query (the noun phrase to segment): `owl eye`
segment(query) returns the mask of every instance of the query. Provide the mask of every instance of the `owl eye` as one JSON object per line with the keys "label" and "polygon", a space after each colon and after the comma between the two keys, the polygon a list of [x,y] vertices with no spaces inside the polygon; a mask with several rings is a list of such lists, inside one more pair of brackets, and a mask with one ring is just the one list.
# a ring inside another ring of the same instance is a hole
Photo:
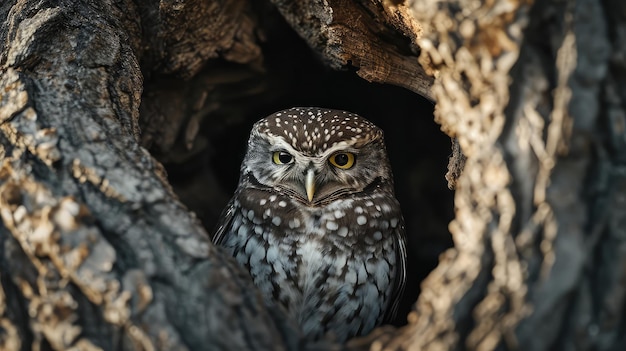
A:
{"label": "owl eye", "polygon": [[355,161],[355,156],[353,153],[345,152],[334,153],[330,158],[329,161],[332,165],[341,169],[348,169],[352,167],[354,165]]}
{"label": "owl eye", "polygon": [[284,151],[277,151],[273,153],[272,159],[275,164],[288,164],[292,162],[294,157],[290,154]]}

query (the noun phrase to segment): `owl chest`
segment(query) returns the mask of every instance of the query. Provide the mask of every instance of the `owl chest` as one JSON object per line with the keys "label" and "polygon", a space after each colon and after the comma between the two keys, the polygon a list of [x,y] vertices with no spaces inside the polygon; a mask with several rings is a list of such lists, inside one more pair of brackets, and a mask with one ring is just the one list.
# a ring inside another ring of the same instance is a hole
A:
{"label": "owl chest", "polygon": [[[253,212],[242,207],[223,246],[230,249],[240,263],[247,266],[256,284],[267,295],[290,307],[320,304],[321,300],[351,295],[356,286],[369,283],[378,291],[386,291],[390,283],[390,276],[395,259],[390,238],[382,236],[380,226],[370,226],[365,222],[348,217],[344,208],[350,204],[344,203],[328,207],[323,210],[289,210],[288,206],[279,206],[275,209]],[[358,299],[364,303],[369,297],[365,294]],[[287,213],[277,212],[284,207]]]}
{"label": "owl chest", "polygon": [[243,265],[247,267],[255,283],[267,299],[281,303],[299,324],[306,335],[319,336],[330,330],[345,337],[369,330],[381,320],[387,307],[396,273],[396,256],[393,231],[396,225],[395,221],[372,215],[362,218],[364,211],[348,202],[341,202],[319,210],[303,210],[281,205],[281,200],[277,199],[277,205],[269,209],[250,210],[243,206],[238,209],[222,245]]}
{"label": "owl chest", "polygon": [[294,212],[290,216],[279,217],[265,211],[265,218],[259,218],[247,214],[251,211],[242,210],[242,215],[235,219],[229,235],[223,244],[224,247],[229,248],[240,263],[248,267],[255,281],[265,293],[270,293],[280,300],[293,300],[295,296],[301,295],[305,296],[312,291],[318,291],[322,286],[327,289],[333,284],[342,285],[338,278],[335,282],[332,278],[337,277],[350,279],[354,272],[349,271],[350,260],[362,261],[373,258],[380,249],[363,241],[363,232],[358,236],[350,225],[319,212],[305,213]]}

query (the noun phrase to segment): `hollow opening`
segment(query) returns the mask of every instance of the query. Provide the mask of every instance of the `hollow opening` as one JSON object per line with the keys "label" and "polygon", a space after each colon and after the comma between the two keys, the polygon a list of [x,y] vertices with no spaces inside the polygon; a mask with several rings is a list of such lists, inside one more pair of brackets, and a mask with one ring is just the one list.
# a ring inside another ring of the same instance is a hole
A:
{"label": "hollow opening", "polygon": [[[146,83],[149,91],[164,86],[194,86],[206,92],[202,108],[196,108],[196,113],[201,115],[198,132],[191,149],[177,146],[163,153],[152,146],[151,151],[165,166],[171,184],[183,203],[195,212],[211,234],[220,215],[237,186],[240,165],[244,155],[249,132],[253,123],[259,119],[279,110],[296,106],[311,106],[339,109],[357,113],[384,129],[386,144],[394,174],[396,195],[401,204],[406,224],[408,245],[408,278],[406,290],[395,325],[405,324],[407,314],[418,296],[420,283],[437,264],[438,255],[452,244],[447,227],[453,216],[453,193],[448,188],[444,177],[450,152],[450,140],[433,120],[433,104],[425,98],[399,87],[366,82],[352,70],[335,71],[325,66],[318,55],[282,21],[277,14],[268,14],[263,25],[266,39],[262,47],[264,60],[262,70],[252,70],[245,66],[222,62],[207,65],[193,82],[171,82],[172,78],[152,77]],[[185,137],[181,131],[176,144],[183,145]]]}

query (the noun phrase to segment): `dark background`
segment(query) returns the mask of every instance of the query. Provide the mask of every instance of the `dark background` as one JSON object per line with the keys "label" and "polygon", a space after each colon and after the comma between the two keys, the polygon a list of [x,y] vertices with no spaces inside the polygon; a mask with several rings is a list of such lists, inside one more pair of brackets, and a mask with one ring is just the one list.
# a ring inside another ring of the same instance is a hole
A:
{"label": "dark background", "polygon": [[[433,103],[402,88],[368,82],[357,76],[353,70],[335,71],[325,66],[323,62],[291,28],[275,12],[266,9],[260,21],[263,29],[263,65],[256,70],[225,62],[218,62],[204,68],[200,74],[209,77],[223,76],[219,84],[214,85],[205,105],[210,106],[203,115],[199,133],[191,150],[184,147],[182,134],[174,148],[166,151],[152,148],[151,152],[165,165],[172,186],[183,202],[197,214],[211,234],[221,213],[237,185],[240,164],[244,154],[249,131],[256,120],[279,110],[296,106],[313,106],[340,109],[357,113],[375,123],[384,130],[387,147],[395,177],[396,195],[402,206],[407,228],[408,248],[408,281],[404,301],[398,314],[397,324],[404,324],[409,310],[419,293],[419,283],[436,266],[438,254],[452,245],[447,226],[453,216],[453,192],[448,189],[444,178],[450,149],[450,139],[441,132],[433,119]],[[163,85],[164,77],[147,77],[147,85],[156,82]]]}

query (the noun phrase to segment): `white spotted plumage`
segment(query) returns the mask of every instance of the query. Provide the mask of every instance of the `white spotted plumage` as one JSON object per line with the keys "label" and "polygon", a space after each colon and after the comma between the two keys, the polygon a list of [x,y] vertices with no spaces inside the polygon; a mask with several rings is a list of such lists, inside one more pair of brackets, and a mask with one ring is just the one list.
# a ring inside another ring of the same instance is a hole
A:
{"label": "white spotted plumage", "polygon": [[[360,116],[343,111],[313,108],[294,108],[275,113],[256,123],[252,130],[242,167],[239,185],[221,220],[213,240],[224,248],[249,270],[255,283],[270,302],[282,304],[291,318],[298,322],[305,336],[311,340],[331,335],[341,341],[367,333],[393,314],[404,286],[406,256],[403,221],[399,205],[393,194],[393,182],[381,130]],[[272,155],[278,152],[284,153],[286,162],[273,160]],[[330,158],[342,153],[341,164],[333,164]]]}

